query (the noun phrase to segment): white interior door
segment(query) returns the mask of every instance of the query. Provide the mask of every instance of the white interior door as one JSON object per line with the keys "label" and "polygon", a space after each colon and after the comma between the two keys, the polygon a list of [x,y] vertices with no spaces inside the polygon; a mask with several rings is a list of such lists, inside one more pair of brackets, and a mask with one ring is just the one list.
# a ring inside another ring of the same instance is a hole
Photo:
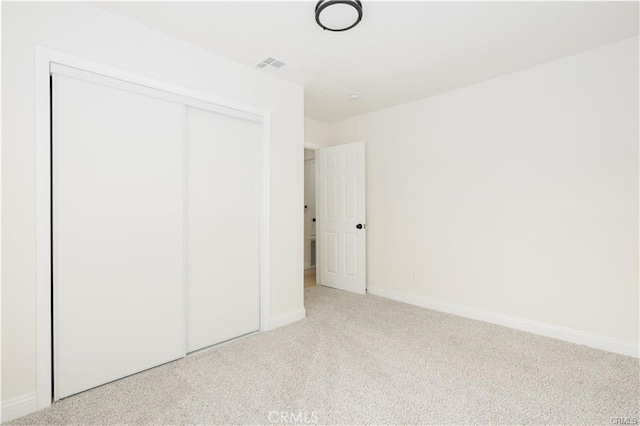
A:
{"label": "white interior door", "polygon": [[259,188],[262,123],[196,108],[186,107],[187,159],[187,352],[194,351],[245,334],[259,330],[259,267],[260,203]]}
{"label": "white interior door", "polygon": [[316,150],[316,161],[318,189],[317,202],[319,249],[319,284],[362,294],[366,293],[366,257],[365,194],[365,142],[347,144]]}
{"label": "white interior door", "polygon": [[54,317],[54,399],[58,399],[181,357],[185,352],[184,291],[184,247],[183,162],[184,105],[61,75],[53,75],[52,204]]}

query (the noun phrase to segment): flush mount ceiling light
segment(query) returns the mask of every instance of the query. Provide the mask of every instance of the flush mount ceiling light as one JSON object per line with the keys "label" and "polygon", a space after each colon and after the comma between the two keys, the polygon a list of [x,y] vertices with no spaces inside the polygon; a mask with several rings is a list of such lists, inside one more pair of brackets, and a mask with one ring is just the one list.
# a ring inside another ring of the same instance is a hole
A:
{"label": "flush mount ceiling light", "polygon": [[315,13],[316,21],[320,27],[326,30],[338,32],[348,30],[356,26],[362,20],[362,3],[358,0],[321,0],[316,4]]}

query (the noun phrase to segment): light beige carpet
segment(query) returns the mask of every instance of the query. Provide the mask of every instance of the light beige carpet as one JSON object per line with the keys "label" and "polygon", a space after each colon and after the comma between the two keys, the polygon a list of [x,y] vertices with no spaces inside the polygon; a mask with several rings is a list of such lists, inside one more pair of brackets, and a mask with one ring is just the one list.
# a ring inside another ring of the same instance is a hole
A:
{"label": "light beige carpet", "polygon": [[440,313],[372,296],[362,296],[316,286],[306,290],[307,319],[283,328],[249,337],[219,347],[68,398],[43,411],[18,420],[14,424],[282,424],[282,411],[288,423],[351,424],[610,424],[612,418],[638,417],[639,383],[639,360],[480,322]]}

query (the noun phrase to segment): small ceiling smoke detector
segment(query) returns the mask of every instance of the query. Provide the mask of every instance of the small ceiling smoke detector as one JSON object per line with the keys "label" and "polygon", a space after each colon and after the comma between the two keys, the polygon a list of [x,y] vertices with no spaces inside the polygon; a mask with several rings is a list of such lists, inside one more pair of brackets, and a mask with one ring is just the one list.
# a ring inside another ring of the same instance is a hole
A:
{"label": "small ceiling smoke detector", "polygon": [[354,27],[361,21],[363,13],[361,0],[321,0],[316,3],[315,14],[316,22],[321,27],[326,30],[338,32],[348,30]]}
{"label": "small ceiling smoke detector", "polygon": [[359,94],[355,93],[353,94],[351,94],[349,98],[354,101],[359,99]]}
{"label": "small ceiling smoke detector", "polygon": [[256,68],[261,69],[266,68],[264,67],[270,66],[276,68],[280,68],[286,65],[286,63],[271,57],[268,57],[256,65]]}

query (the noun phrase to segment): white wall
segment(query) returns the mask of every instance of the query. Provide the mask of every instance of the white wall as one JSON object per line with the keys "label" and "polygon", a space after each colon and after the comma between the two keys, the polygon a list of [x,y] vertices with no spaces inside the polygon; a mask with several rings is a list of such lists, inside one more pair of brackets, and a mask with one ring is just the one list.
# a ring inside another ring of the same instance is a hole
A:
{"label": "white wall", "polygon": [[318,146],[328,146],[331,142],[331,127],[329,124],[308,118],[305,117],[304,122],[304,130],[305,142],[314,144]]}
{"label": "white wall", "polygon": [[4,3],[2,7],[2,143],[2,190],[3,214],[2,255],[2,400],[32,393],[36,389],[35,240],[34,47],[38,44],[108,65],[239,102],[270,110],[272,114],[271,141],[271,307],[273,316],[303,309],[302,267],[303,257],[300,243],[303,237],[303,225],[299,207],[303,204],[303,91],[301,87],[265,75],[163,34],[82,3]]}
{"label": "white wall", "polygon": [[332,126],[334,144],[365,140],[367,159],[368,286],[387,293],[428,299],[555,325],[637,344],[639,331],[638,172],[638,38],[633,38],[449,93],[342,121]]}

